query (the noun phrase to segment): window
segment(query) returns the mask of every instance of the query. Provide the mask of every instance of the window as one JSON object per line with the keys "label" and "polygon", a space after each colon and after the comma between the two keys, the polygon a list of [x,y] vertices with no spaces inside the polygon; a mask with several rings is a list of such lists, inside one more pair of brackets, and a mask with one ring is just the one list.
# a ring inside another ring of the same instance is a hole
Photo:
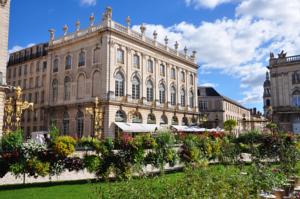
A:
{"label": "window", "polygon": [[35,87],[38,88],[39,86],[39,77],[36,77],[35,83]]}
{"label": "window", "polygon": [[193,85],[194,85],[194,78],[192,74],[190,74],[190,84]]}
{"label": "window", "polygon": [[126,116],[124,112],[125,111],[119,110],[116,112],[115,121],[118,122],[126,122]]}
{"label": "window", "polygon": [[153,101],[153,84],[151,80],[148,80],[147,83],[147,101],[149,102]]}
{"label": "window", "polygon": [[122,74],[121,73],[117,73],[117,74],[115,78],[115,96],[124,96],[124,79]]}
{"label": "window", "polygon": [[136,54],[134,55],[133,56],[133,66],[136,68],[140,68],[140,59],[138,55]]}
{"label": "window", "polygon": [[36,92],[35,94],[35,98],[34,103],[37,104],[39,100],[39,92]]}
{"label": "window", "polygon": [[161,76],[165,76],[165,66],[166,65],[162,64],[160,66],[160,74]]}
{"label": "window", "polygon": [[[33,74],[33,70],[34,66],[32,62],[30,65],[29,71],[30,69],[29,73],[30,71],[30,74]],[[57,60],[57,67],[58,65],[58,58]]]}
{"label": "window", "polygon": [[148,114],[147,120],[147,124],[155,124],[156,123],[156,119],[154,114],[153,113],[149,113],[151,114]]}
{"label": "window", "polygon": [[13,77],[16,77],[16,66],[13,70]]}
{"label": "window", "polygon": [[194,106],[194,93],[191,91],[190,90],[189,97],[189,104],[190,108],[193,108]]}
{"label": "window", "polygon": [[153,73],[153,62],[150,58],[148,61],[147,67],[148,65],[148,71],[149,73]]}
{"label": "window", "polygon": [[21,86],[21,80],[18,80],[18,86],[22,87]]}
{"label": "window", "polygon": [[41,103],[44,103],[44,91],[41,91]]}
{"label": "window", "polygon": [[27,80],[25,78],[23,81],[23,89],[26,89],[27,84]]}
{"label": "window", "polygon": [[124,51],[122,49],[118,49],[117,52],[117,62],[121,64],[124,64]]}
{"label": "window", "polygon": [[76,125],[77,133],[77,137],[80,138],[83,136],[84,124],[84,116],[83,112],[79,111],[78,110],[76,117]]}
{"label": "window", "polygon": [[30,78],[29,81],[29,88],[33,88],[33,78]]}
{"label": "window", "polygon": [[[45,60],[43,63],[43,72],[45,72],[47,68],[47,62]],[[26,68],[27,68],[27,67],[26,66]]]}
{"label": "window", "polygon": [[36,66],[36,71],[37,73],[40,72],[40,61],[37,61]]}
{"label": "window", "polygon": [[68,112],[64,112],[63,117],[63,135],[68,135],[69,133],[69,116]]}
{"label": "window", "polygon": [[178,125],[178,120],[177,116],[174,115],[172,118],[172,125]]}
{"label": "window", "polygon": [[199,109],[202,110],[208,110],[208,101],[201,101],[203,100],[199,101]]}
{"label": "window", "polygon": [[300,91],[296,91],[293,93],[292,100],[293,106],[300,107]]}
{"label": "window", "polygon": [[59,62],[58,58],[57,57],[54,61],[53,66],[53,70],[54,74],[56,72],[58,72]]}
{"label": "window", "polygon": [[176,77],[176,73],[175,68],[171,68],[171,79],[175,79]]}
{"label": "window", "polygon": [[71,55],[67,55],[65,59],[65,70],[71,69],[72,65],[72,59]]}
{"label": "window", "polygon": [[18,76],[20,77],[22,74],[22,66],[19,66],[18,71]]}
{"label": "window", "polygon": [[58,95],[58,82],[55,78],[52,83],[52,101],[55,102],[57,101]]}
{"label": "window", "polygon": [[295,84],[300,84],[300,71],[297,71],[293,73],[292,78],[292,83]]}
{"label": "window", "polygon": [[162,115],[160,120],[160,124],[163,125],[167,125],[168,124],[168,120],[166,116],[167,115]]}
{"label": "window", "polygon": [[93,64],[101,63],[100,62],[100,48],[98,47],[96,47],[93,52]]}
{"label": "window", "polygon": [[24,75],[27,75],[27,70],[28,66],[26,65],[24,65]]}
{"label": "window", "polygon": [[11,68],[9,68],[7,72],[8,78],[11,78]]}
{"label": "window", "polygon": [[159,101],[161,104],[165,103],[165,88],[164,84],[160,84],[159,89]]}
{"label": "window", "polygon": [[137,112],[133,113],[132,118],[132,123],[142,123],[142,116],[139,112],[135,111]]}
{"label": "window", "polygon": [[132,81],[132,99],[139,99],[140,97],[140,80],[135,76]]}
{"label": "window", "polygon": [[31,102],[32,102],[32,93],[29,93],[28,97],[28,101]]}
{"label": "window", "polygon": [[70,100],[71,85],[71,81],[70,77],[66,76],[68,77],[65,77],[64,82],[64,100]]}
{"label": "window", "polygon": [[184,116],[182,119],[182,125],[186,126],[187,124],[188,126],[188,121],[187,117]]}
{"label": "window", "polygon": [[172,86],[170,90],[171,94],[171,105],[174,106],[176,105],[176,90],[174,86]]}
{"label": "window", "polygon": [[78,66],[81,67],[85,65],[85,53],[82,49],[80,53],[79,52],[78,61]]}
{"label": "window", "polygon": [[181,81],[184,82],[185,82],[185,75],[184,71],[181,71]]}
{"label": "window", "polygon": [[180,103],[183,108],[185,105],[185,90],[183,89],[181,89],[180,96],[181,102]]}

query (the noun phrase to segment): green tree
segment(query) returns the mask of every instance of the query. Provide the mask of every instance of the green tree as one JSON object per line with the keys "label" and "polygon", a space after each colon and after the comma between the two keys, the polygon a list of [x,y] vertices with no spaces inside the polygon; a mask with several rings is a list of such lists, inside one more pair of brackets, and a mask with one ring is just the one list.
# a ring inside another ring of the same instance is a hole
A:
{"label": "green tree", "polygon": [[230,134],[232,134],[232,130],[237,126],[237,121],[232,119],[228,119],[230,120],[226,120],[224,123],[224,128],[227,132],[228,130]]}
{"label": "green tree", "polygon": [[276,132],[277,128],[277,124],[275,123],[271,123],[273,122],[269,123],[266,125],[266,128],[270,130],[273,134]]}

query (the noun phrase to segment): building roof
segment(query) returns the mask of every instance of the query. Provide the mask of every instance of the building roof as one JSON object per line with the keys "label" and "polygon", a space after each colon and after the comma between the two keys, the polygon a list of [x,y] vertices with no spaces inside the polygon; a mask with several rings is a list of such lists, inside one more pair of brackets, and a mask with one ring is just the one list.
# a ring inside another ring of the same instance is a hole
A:
{"label": "building roof", "polygon": [[[243,105],[236,101],[219,93],[212,87],[199,86],[198,89],[198,96],[215,97],[220,97],[224,99],[224,100],[236,105],[237,106],[239,106],[241,108],[249,110],[249,109],[243,106]],[[203,90],[205,91],[204,95],[200,95],[199,93],[199,89]]]}

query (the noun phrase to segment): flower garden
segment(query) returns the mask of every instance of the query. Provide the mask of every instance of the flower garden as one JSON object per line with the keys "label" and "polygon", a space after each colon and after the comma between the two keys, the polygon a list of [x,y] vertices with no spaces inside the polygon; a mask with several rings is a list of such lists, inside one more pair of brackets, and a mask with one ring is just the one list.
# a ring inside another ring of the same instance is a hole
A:
{"label": "flower garden", "polygon": [[[52,128],[50,138],[44,145],[31,141],[23,142],[22,131],[18,130],[2,137],[1,142],[0,171],[0,180],[9,172],[18,177],[52,177],[60,175],[63,171],[80,171],[85,170],[96,175],[98,180],[81,184],[59,183],[37,184],[17,186],[13,188],[7,187],[0,187],[0,198],[7,198],[72,198],[204,198],[253,198],[266,197],[272,194],[278,198],[285,196],[297,198],[297,192],[299,168],[298,160],[300,145],[298,137],[292,134],[274,131],[268,133],[248,132],[236,137],[226,134],[211,134],[207,133],[198,135],[180,134],[174,134],[166,130],[159,132],[154,136],[149,134],[142,134],[134,137],[125,134],[116,140],[109,139],[99,140],[88,138],[84,138],[77,140],[68,136],[60,136],[57,128]],[[176,165],[183,165],[182,171],[170,174],[165,172],[165,165],[172,167]],[[151,165],[159,170],[158,174],[146,173],[144,167]],[[81,157],[74,154],[79,149],[84,151],[85,156]]]}

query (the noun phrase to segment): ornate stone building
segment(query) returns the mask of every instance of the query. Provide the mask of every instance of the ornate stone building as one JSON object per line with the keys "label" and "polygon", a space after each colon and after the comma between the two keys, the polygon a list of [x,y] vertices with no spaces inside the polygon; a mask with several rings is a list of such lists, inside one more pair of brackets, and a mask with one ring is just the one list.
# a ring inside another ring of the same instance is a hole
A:
{"label": "ornate stone building", "polygon": [[165,38],[165,45],[157,42],[157,33],[153,32],[153,39],[145,36],[146,27],[142,25],[139,33],[130,29],[130,18],[126,18],[127,26],[121,25],[112,20],[112,8],[107,8],[99,25],[95,25],[95,15],[90,16],[90,26],[86,29],[80,30],[80,21],[76,22],[75,32],[69,33],[68,25],[63,27],[64,35],[59,38],[55,38],[55,31],[51,28],[49,42],[19,51],[10,55],[7,78],[10,84],[19,85],[24,88],[24,99],[35,102],[36,108],[33,114],[27,112],[24,116],[22,125],[26,132],[48,129],[50,124],[54,123],[61,129],[62,133],[79,137],[93,134],[93,123],[90,116],[85,112],[85,108],[91,106],[95,97],[99,97],[104,114],[103,131],[105,137],[109,136],[114,137],[117,127],[115,122],[151,124],[161,125],[186,124],[196,120],[197,110],[197,66],[194,52],[189,56],[186,47],[183,53],[179,52],[177,41],[172,49],[168,45],[168,37]]}
{"label": "ornate stone building", "polygon": [[6,79],[6,69],[8,50],[8,38],[9,26],[10,6],[10,0],[0,0],[0,86],[1,84],[0,93],[0,137],[1,137],[3,129],[3,119],[4,113],[5,93],[5,88],[2,87],[2,85],[5,85]]}
{"label": "ornate stone building", "polygon": [[248,124],[242,121],[250,121],[250,110],[246,108],[239,103],[231,99],[220,94],[212,87],[198,87],[198,104],[199,112],[201,113],[203,122],[207,125],[204,127],[210,128],[223,127],[224,122],[229,119],[233,119],[237,121],[238,125],[235,130],[236,135],[246,129],[250,129],[246,125]]}
{"label": "ornate stone building", "polygon": [[273,121],[277,123],[281,130],[290,131],[296,133],[300,133],[300,56],[293,56],[287,57],[283,50],[276,59],[273,53],[270,54],[269,64],[268,68],[270,72],[271,103],[272,117]]}

